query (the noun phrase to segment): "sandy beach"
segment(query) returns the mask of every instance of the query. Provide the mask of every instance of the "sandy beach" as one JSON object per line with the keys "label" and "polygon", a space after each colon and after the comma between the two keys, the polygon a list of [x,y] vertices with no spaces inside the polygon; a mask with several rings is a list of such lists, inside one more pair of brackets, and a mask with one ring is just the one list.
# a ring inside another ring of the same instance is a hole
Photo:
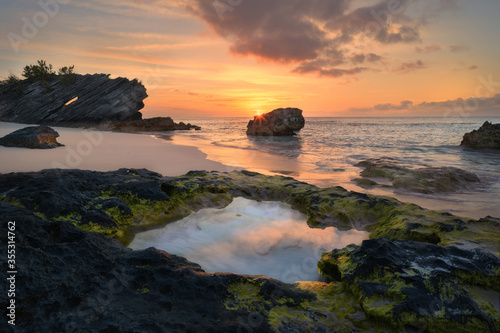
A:
{"label": "sandy beach", "polygon": [[[38,171],[51,168],[70,169],[82,169],[100,171],[110,171],[122,168],[144,168],[168,176],[179,176],[192,170],[231,171],[236,169],[207,159],[207,155],[194,146],[184,146],[157,139],[152,135],[118,133],[71,128],[53,127],[61,135],[57,140],[65,146],[48,150],[42,150],[19,148],[11,148],[0,146],[0,154],[1,158],[0,173]],[[0,122],[0,138],[14,131],[29,126],[24,124],[20,124]]]}

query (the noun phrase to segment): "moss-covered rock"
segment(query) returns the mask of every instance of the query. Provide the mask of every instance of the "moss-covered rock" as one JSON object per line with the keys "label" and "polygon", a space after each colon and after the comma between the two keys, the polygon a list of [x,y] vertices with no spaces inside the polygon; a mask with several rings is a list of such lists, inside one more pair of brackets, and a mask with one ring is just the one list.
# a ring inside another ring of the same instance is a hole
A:
{"label": "moss-covered rock", "polygon": [[344,249],[324,253],[318,265],[321,271],[328,279],[343,282],[352,293],[359,295],[362,308],[370,318],[379,322],[385,322],[394,327],[404,328],[419,323],[431,331],[444,331],[451,326],[457,331],[464,332],[478,330],[496,331],[500,328],[497,305],[485,296],[471,290],[482,290],[487,294],[500,296],[500,259],[494,254],[477,248],[468,250],[409,241],[391,240],[382,238],[363,241],[361,246],[351,245]]}
{"label": "moss-covered rock", "polygon": [[480,182],[479,178],[473,173],[452,167],[434,167],[424,166],[417,169],[392,159],[385,158],[383,159],[371,159],[360,162],[356,165],[365,168],[361,173],[362,179],[353,179],[361,186],[374,186],[378,184],[369,178],[383,178],[389,180],[394,188],[399,189],[403,189],[415,192],[427,194],[441,192],[454,192],[468,187],[475,183]]}
{"label": "moss-covered rock", "polygon": [[[500,220],[492,217],[475,220],[457,217],[447,213],[429,210],[391,198],[350,192],[340,187],[321,188],[281,176],[268,176],[246,171],[228,173],[197,171],[178,177],[167,177],[145,170],[122,169],[114,172],[94,172],[78,170],[46,170],[35,173],[0,174],[0,200],[4,204],[20,206],[55,224],[71,223],[84,230],[101,233],[116,238],[126,245],[136,232],[156,228],[184,217],[202,208],[225,207],[236,197],[267,201],[282,201],[308,216],[308,224],[312,227],[322,228],[333,226],[342,230],[355,229],[370,231],[371,240],[359,247],[354,245],[325,254],[319,264],[321,270],[333,283],[301,283],[289,285],[264,277],[236,277],[228,280],[224,295],[218,304],[247,318],[242,327],[262,331],[271,330],[281,332],[365,331],[374,326],[383,332],[411,328],[423,331],[440,331],[445,326],[461,331],[498,329],[498,304],[493,301],[499,294],[500,269],[498,265],[500,237]],[[141,283],[134,287],[133,294],[151,297],[157,292],[150,284]]]}

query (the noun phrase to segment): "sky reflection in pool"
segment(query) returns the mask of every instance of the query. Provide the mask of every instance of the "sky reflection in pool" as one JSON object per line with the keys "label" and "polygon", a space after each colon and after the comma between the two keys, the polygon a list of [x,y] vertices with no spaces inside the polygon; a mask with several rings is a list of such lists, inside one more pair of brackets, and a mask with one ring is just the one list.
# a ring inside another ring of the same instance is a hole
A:
{"label": "sky reflection in pool", "polygon": [[292,209],[289,205],[278,202],[259,202],[236,197],[231,204],[223,209],[204,209],[174,223],[169,224],[162,229],[138,233],[129,247],[133,249],[142,249],[153,247],[184,257],[193,262],[200,264],[206,272],[228,272],[255,275],[265,275],[285,282],[304,281],[314,281],[319,279],[317,263],[323,252],[353,244],[359,244],[364,240],[369,238],[368,232],[352,230],[342,232],[332,227],[321,230],[308,227],[305,215]]}

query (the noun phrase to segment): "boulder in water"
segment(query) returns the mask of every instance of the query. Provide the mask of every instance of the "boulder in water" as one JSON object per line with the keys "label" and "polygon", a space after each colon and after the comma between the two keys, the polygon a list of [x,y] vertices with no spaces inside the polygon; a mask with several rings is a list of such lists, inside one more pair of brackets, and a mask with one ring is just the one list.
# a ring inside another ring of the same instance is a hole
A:
{"label": "boulder in water", "polygon": [[21,147],[35,149],[49,149],[58,147],[63,145],[57,142],[58,132],[47,126],[38,126],[36,127],[27,127],[13,132],[7,135],[0,139],[0,145],[8,147]]}
{"label": "boulder in water", "polygon": [[263,115],[255,116],[254,119],[250,121],[247,127],[247,135],[264,136],[292,136],[296,134],[295,132],[301,130],[305,124],[305,120],[302,114],[302,110],[295,108],[280,108],[282,109],[277,109],[269,113]]}
{"label": "boulder in water", "polygon": [[416,169],[410,166],[389,158],[384,158],[380,159],[368,159],[357,164],[357,166],[366,168],[361,173],[362,179],[354,179],[361,186],[372,186],[379,185],[370,178],[378,179],[383,178],[389,180],[394,188],[403,189],[413,192],[428,194],[442,192],[453,192],[468,188],[472,184],[479,183],[480,181],[476,174],[454,167],[440,167],[424,166]]}
{"label": "boulder in water", "polygon": [[500,149],[500,124],[493,124],[487,121],[478,129],[464,135],[461,145],[476,149],[486,148],[493,149]]}

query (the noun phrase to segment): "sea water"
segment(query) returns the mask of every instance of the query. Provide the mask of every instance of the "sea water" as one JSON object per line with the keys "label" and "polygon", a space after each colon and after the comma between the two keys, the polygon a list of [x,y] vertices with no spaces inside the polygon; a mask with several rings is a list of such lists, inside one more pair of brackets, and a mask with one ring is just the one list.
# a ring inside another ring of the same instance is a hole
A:
{"label": "sea water", "polygon": [[129,247],[133,249],[142,249],[153,247],[184,257],[191,261],[199,264],[206,272],[228,272],[253,275],[263,275],[275,278],[285,282],[306,281],[315,281],[320,278],[317,265],[322,253],[337,248],[343,248],[350,244],[359,244],[364,240],[369,238],[368,232],[355,230],[341,231],[335,228],[315,229],[309,227],[306,222],[307,217],[286,204],[278,202],[259,202],[242,198],[235,198],[232,203],[223,209],[203,209],[179,221],[169,224],[162,229],[143,232],[136,235]]}
{"label": "sea water", "polygon": [[[461,118],[445,117],[433,118],[306,118],[306,124],[296,137],[250,137],[245,134],[248,118],[219,118],[179,119],[202,127],[202,131],[178,132],[171,138],[175,144],[194,144],[212,159],[221,163],[267,174],[277,174],[286,175],[321,187],[341,186],[349,190],[380,195],[387,195],[431,209],[447,211],[455,214],[473,218],[479,218],[488,215],[500,217],[500,152],[492,150],[474,150],[460,145],[464,134],[479,128],[486,121],[500,124],[500,117],[465,117]],[[355,166],[361,161],[371,158],[385,158],[391,158],[407,165],[412,165],[416,168],[427,166],[438,167],[454,167],[473,172],[480,178],[481,182],[468,189],[452,193],[422,194],[388,188],[376,188],[368,189],[357,186],[352,180],[359,177],[362,168]]]}

